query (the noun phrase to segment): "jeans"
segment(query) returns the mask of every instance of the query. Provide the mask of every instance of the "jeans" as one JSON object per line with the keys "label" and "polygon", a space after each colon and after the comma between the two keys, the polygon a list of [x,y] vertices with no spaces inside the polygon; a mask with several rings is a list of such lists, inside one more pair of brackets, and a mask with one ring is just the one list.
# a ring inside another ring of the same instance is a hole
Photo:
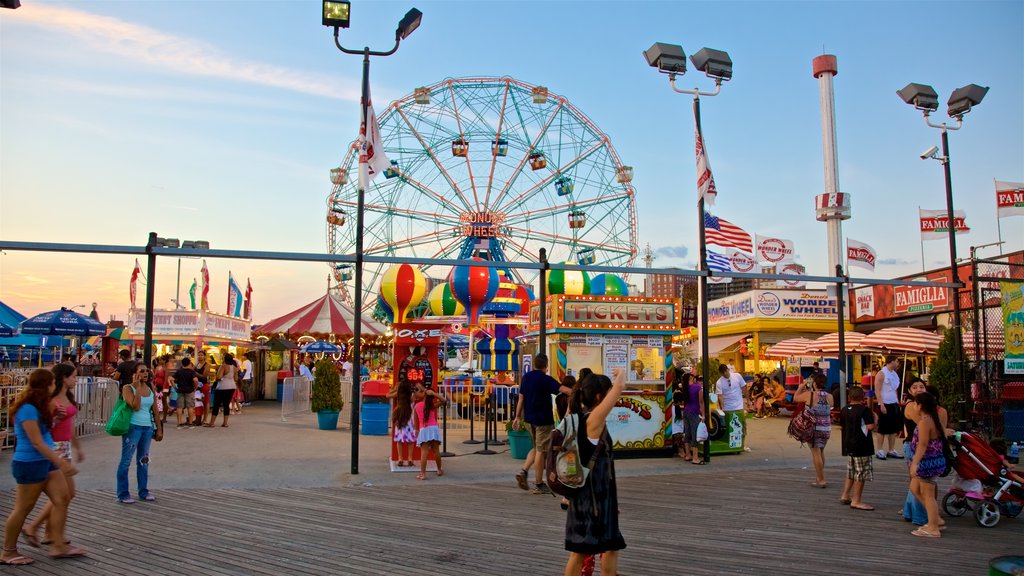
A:
{"label": "jeans", "polygon": [[[908,489],[903,508],[903,515],[904,519],[920,526],[927,524],[928,520],[927,511],[924,505],[914,496],[912,492]],[[913,455],[910,450],[910,443],[906,441],[903,445],[905,460],[908,466],[910,465]]]}
{"label": "jeans", "polygon": [[130,497],[128,475],[133,455],[135,455],[139,498],[144,498],[149,494],[148,483],[149,448],[155,430],[149,426],[139,426],[131,423],[129,430],[122,438],[122,445],[121,456],[116,477],[117,499],[126,499]]}

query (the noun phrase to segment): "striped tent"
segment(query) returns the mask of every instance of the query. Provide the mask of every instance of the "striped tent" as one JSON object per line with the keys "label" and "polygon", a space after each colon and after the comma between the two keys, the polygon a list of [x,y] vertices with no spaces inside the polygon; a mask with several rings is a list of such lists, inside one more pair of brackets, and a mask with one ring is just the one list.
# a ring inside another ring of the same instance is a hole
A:
{"label": "striped tent", "polygon": [[[813,341],[808,345],[805,351],[805,355],[823,355],[827,356],[839,353],[839,343],[838,332],[828,334],[824,335]],[[862,333],[854,331],[845,331],[844,335],[845,353],[854,353],[861,352],[861,344],[866,335]]]}
{"label": "striped tent", "polygon": [[[308,335],[321,338],[331,334],[338,336],[353,336],[354,315],[352,306],[332,293],[330,293],[290,313],[262,324],[254,329],[254,334],[273,335],[281,333],[293,337]],[[365,337],[383,335],[386,327],[363,314],[361,325],[361,335]]]}
{"label": "striped tent", "polygon": [[861,349],[868,349],[886,352],[894,352],[918,354],[936,354],[943,337],[927,331],[908,327],[895,327],[882,329],[872,333],[864,338],[860,345]]}
{"label": "striped tent", "polygon": [[799,356],[804,355],[808,345],[814,344],[814,340],[803,338],[791,338],[793,339],[784,340],[774,345],[768,347],[765,352],[765,356],[775,358],[788,358],[794,356]]}

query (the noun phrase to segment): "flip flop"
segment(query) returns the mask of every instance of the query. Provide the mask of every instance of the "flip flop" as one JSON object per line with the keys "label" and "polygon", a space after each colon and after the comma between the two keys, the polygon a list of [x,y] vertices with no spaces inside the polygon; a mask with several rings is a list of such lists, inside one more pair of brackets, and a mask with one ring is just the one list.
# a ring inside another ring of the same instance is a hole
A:
{"label": "flip flop", "polygon": [[426,480],[426,475],[422,473],[420,473],[416,475],[416,479],[419,480]]}
{"label": "flip flop", "polygon": [[0,558],[0,565],[9,565],[13,566],[28,565],[33,563],[36,560],[20,555],[7,559]]}
{"label": "flip flop", "polygon": [[40,548],[40,542],[38,536],[34,533],[30,532],[26,529],[21,529],[21,534],[27,544],[35,548]]}
{"label": "flip flop", "polygon": [[69,559],[85,557],[87,554],[86,550],[80,548],[74,547],[68,547],[65,551],[59,554],[54,555],[50,555],[50,558],[56,560],[65,559]]}
{"label": "flip flop", "polygon": [[705,465],[708,463],[705,461],[698,461],[695,460],[691,461],[691,464],[698,465]]}
{"label": "flip flop", "polygon": [[852,502],[852,500],[850,499],[840,499],[839,502],[844,505],[850,505]]}
{"label": "flip flop", "polygon": [[850,508],[853,509],[867,511],[873,511],[876,509],[872,506],[861,503],[860,505],[850,505]]}
{"label": "flip flop", "polygon": [[827,487],[827,483],[824,483],[812,482],[808,484],[810,485],[810,486],[823,489]]}
{"label": "flip flop", "polygon": [[920,537],[935,538],[940,538],[942,534],[928,532],[922,528],[919,528],[911,532],[912,535]]}

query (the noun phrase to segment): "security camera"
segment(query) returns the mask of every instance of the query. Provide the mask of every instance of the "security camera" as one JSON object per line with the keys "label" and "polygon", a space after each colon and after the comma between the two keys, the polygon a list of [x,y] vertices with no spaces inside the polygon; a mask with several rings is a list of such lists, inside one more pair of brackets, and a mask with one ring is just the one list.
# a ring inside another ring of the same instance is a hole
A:
{"label": "security camera", "polygon": [[932,158],[935,158],[939,150],[938,146],[932,146],[927,150],[920,155],[920,159],[924,160]]}

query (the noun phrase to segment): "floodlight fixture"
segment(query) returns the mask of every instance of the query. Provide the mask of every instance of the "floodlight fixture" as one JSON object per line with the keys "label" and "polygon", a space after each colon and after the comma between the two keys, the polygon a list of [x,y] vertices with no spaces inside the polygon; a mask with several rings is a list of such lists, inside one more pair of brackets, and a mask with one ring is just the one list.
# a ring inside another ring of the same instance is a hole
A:
{"label": "floodlight fixture", "polygon": [[0,8],[16,9],[20,7],[20,0],[0,0]]}
{"label": "floodlight fixture", "polygon": [[396,39],[404,40],[416,30],[420,26],[423,14],[417,8],[411,8],[399,22],[396,32]]}
{"label": "floodlight fixture", "polygon": [[340,28],[348,28],[350,24],[350,9],[351,5],[349,0],[322,0],[322,24],[327,27]]}
{"label": "floodlight fixture", "polygon": [[685,74],[686,70],[686,56],[681,46],[657,42],[643,53],[648,65],[657,68],[660,72],[673,75],[678,74]]}
{"label": "floodlight fixture", "polygon": [[938,95],[932,87],[924,84],[911,83],[902,89],[897,91],[897,93],[905,103],[913,105],[916,108],[923,111],[927,114],[938,109]]}
{"label": "floodlight fixture", "polygon": [[732,78],[732,60],[726,52],[706,47],[691,55],[690,60],[697,69],[703,72],[709,77],[714,78],[717,82],[726,81]]}
{"label": "floodlight fixture", "polygon": [[948,108],[947,112],[950,117],[959,118],[970,111],[972,107],[980,104],[990,88],[974,84],[969,85],[956,89],[951,95],[947,103]]}

